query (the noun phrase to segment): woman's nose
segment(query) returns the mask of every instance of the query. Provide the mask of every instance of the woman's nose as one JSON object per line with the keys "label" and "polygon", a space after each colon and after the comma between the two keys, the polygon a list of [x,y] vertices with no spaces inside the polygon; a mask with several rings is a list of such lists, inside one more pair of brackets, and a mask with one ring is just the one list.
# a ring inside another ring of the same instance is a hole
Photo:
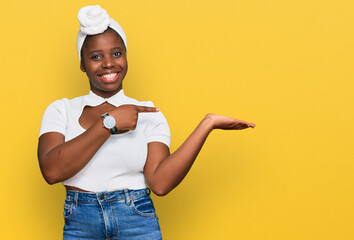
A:
{"label": "woman's nose", "polygon": [[112,57],[108,57],[107,59],[106,57],[102,63],[102,67],[105,68],[110,68],[114,67],[114,59]]}

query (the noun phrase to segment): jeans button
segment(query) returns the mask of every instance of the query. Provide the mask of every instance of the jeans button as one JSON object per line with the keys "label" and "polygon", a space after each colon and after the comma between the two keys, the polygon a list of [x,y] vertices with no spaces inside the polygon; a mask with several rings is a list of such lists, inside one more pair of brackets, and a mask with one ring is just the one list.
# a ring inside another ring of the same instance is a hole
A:
{"label": "jeans button", "polygon": [[100,200],[103,200],[104,198],[104,194],[100,195]]}

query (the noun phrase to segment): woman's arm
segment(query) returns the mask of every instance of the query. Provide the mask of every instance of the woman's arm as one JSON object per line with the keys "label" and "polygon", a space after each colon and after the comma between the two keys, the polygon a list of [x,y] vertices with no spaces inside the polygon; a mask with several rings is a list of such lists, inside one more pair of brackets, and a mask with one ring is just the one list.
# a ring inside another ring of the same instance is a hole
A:
{"label": "woman's arm", "polygon": [[[70,178],[80,171],[91,159],[98,150],[110,136],[111,134],[108,130],[103,127],[101,118],[99,118],[96,123],[95,123],[83,133],[70,141],[65,142],[64,137],[61,133],[55,132],[49,132],[40,136],[38,146],[38,156],[40,168],[44,178],[50,184],[52,184],[63,181]],[[139,112],[157,112],[156,108],[131,105],[123,105],[109,112],[109,114],[119,120],[117,126],[118,129],[123,130],[131,130],[135,129]]]}
{"label": "woman's arm", "polygon": [[223,116],[219,116],[214,114],[208,114],[199,124],[196,128],[180,147],[172,154],[169,153],[169,149],[165,144],[158,142],[153,142],[148,144],[148,154],[146,163],[144,168],[144,172],[147,183],[154,193],[160,196],[165,195],[178,185],[186,175],[190,169],[210,132],[214,129],[241,130],[250,127],[254,128],[255,124]]}

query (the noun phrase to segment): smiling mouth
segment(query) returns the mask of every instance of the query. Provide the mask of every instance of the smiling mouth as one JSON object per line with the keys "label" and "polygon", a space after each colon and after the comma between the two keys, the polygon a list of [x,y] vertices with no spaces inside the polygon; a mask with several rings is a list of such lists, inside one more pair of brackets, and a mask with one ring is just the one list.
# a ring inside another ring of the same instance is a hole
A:
{"label": "smiling mouth", "polygon": [[98,77],[101,79],[104,81],[105,81],[109,82],[114,81],[118,78],[119,74],[120,73],[109,73],[111,74],[106,74]]}

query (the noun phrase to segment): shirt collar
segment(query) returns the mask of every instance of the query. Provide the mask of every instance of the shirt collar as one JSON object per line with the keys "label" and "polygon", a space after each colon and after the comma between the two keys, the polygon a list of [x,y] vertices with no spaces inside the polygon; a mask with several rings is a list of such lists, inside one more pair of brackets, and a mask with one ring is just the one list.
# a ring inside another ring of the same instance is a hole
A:
{"label": "shirt collar", "polygon": [[112,96],[108,98],[104,98],[94,93],[90,90],[89,94],[84,96],[83,101],[83,106],[87,106],[86,105],[94,107],[99,105],[105,102],[107,102],[117,107],[122,104],[123,101],[124,103],[125,95],[123,90],[122,88],[119,92]]}

